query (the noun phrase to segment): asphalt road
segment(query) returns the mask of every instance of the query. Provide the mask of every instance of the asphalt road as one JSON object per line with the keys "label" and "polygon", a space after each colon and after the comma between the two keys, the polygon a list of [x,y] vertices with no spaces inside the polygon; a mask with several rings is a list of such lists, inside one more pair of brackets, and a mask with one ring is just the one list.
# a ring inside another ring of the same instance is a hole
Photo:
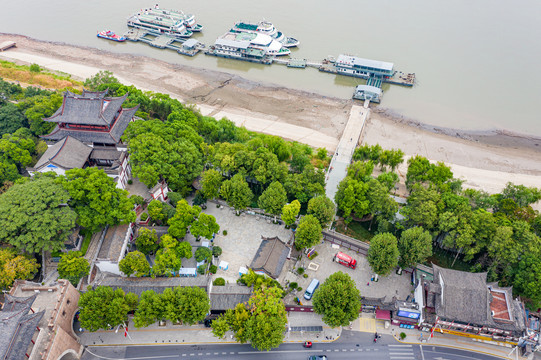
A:
{"label": "asphalt road", "polygon": [[387,360],[495,360],[500,358],[478,353],[455,349],[428,345],[415,345],[399,344],[390,336],[384,335],[374,344],[372,334],[343,331],[341,338],[331,343],[317,343],[310,349],[303,348],[301,344],[283,344],[277,349],[267,352],[260,352],[253,349],[250,345],[232,344],[210,345],[168,345],[146,346],[112,347],[90,347],[84,352],[82,360],[115,360],[119,359],[134,360],[169,360],[184,359],[188,360],[199,359],[238,359],[245,360],[254,359],[305,360],[311,355],[325,355],[329,360],[348,359]]}

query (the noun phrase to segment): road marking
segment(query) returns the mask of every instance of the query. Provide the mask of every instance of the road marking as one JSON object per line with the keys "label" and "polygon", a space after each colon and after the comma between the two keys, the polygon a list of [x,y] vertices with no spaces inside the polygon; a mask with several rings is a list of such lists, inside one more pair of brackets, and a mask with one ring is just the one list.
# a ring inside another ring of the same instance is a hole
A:
{"label": "road marking", "polygon": [[206,353],[207,356],[211,354],[212,353]]}
{"label": "road marking", "polygon": [[187,354],[182,354],[183,357],[187,356],[185,355]]}
{"label": "road marking", "polygon": [[198,356],[202,356],[204,354],[202,353],[198,353]]}
{"label": "road marking", "polygon": [[339,352],[341,350],[337,349],[334,349],[335,352]]}
{"label": "road marking", "polygon": [[219,353],[218,352],[214,352],[214,355],[218,355]]}
{"label": "road marking", "polygon": [[424,356],[423,347],[422,345],[418,346],[420,347],[420,349],[422,360],[425,360]]}
{"label": "road marking", "polygon": [[[283,351],[278,350],[276,351],[270,351],[267,353],[306,353],[306,350],[281,350]],[[241,355],[254,354],[260,354],[263,352],[259,351],[248,351],[244,352],[238,352],[237,354]],[[325,350],[310,350],[310,352],[322,352]],[[231,352],[231,354],[236,354],[233,352]],[[328,350],[326,351],[330,351],[332,350]],[[334,351],[338,351],[340,350],[336,350]]]}
{"label": "road marking", "polygon": [[351,352],[355,351],[355,349],[350,349]]}
{"label": "road marking", "polygon": [[391,352],[390,350],[389,354],[392,355],[399,355],[397,356],[404,355],[412,355],[412,352]]}
{"label": "road marking", "polygon": [[235,354],[235,352],[230,352],[231,355]]}
{"label": "road marking", "polygon": [[222,355],[226,355],[228,353],[226,352],[222,352]]}
{"label": "road marking", "polygon": [[411,348],[413,346],[411,345],[401,345],[391,344],[386,345],[389,347],[407,347]]}
{"label": "road marking", "polygon": [[194,356],[196,354],[192,353],[191,352],[190,356]]}

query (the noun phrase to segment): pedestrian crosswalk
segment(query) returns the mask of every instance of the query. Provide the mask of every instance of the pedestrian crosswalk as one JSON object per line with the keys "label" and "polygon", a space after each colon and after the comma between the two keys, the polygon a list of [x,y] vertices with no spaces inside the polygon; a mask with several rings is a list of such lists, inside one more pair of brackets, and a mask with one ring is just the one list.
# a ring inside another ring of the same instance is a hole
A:
{"label": "pedestrian crosswalk", "polygon": [[389,356],[391,360],[412,360],[416,359],[414,354],[412,345],[394,345],[389,344],[388,346]]}

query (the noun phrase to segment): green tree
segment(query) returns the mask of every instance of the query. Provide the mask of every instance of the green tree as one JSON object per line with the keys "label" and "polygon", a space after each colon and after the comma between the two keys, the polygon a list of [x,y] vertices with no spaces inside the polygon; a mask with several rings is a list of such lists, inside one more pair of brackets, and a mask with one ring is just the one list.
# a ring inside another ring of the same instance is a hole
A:
{"label": "green tree", "polygon": [[7,103],[7,104],[0,106],[0,136],[6,134],[10,134],[14,132],[18,129],[27,125],[26,120],[23,114],[19,110],[17,106],[11,103]]}
{"label": "green tree", "polygon": [[282,215],[281,217],[283,221],[284,221],[286,225],[290,226],[294,223],[295,223],[297,216],[300,210],[301,206],[300,202],[298,200],[294,200],[289,204],[287,204],[283,206],[282,211]]}
{"label": "green tree", "polygon": [[198,217],[202,209],[198,206],[190,206],[186,200],[182,200],[177,203],[175,216],[168,220],[169,227],[168,232],[170,234],[174,237],[178,239],[184,238],[186,234],[188,228]]}
{"label": "green tree", "polygon": [[138,251],[134,251],[128,253],[119,263],[119,269],[129,278],[133,273],[136,277],[140,277],[146,275],[150,272],[150,266],[144,254]]}
{"label": "green tree", "polygon": [[418,184],[413,186],[409,196],[407,206],[402,208],[401,213],[406,216],[409,224],[413,226],[416,225],[421,226],[427,229],[433,229],[438,223],[438,218],[441,206],[441,198],[439,193],[434,189],[428,189]]}
{"label": "green tree", "polygon": [[[166,180],[173,191],[187,192],[190,184],[201,172],[203,168],[203,157],[201,151],[202,139],[193,128],[185,124],[177,122],[164,122],[157,120],[131,122],[124,134],[123,139],[129,144],[130,160],[134,176],[138,177],[146,186],[151,187],[161,180]],[[164,109],[156,109],[160,113]]]}
{"label": "green tree", "polygon": [[414,266],[425,261],[428,257],[432,255],[432,237],[429,232],[420,227],[414,227],[406,230],[402,233],[398,241],[398,248],[400,255],[399,265],[403,268],[413,267]]}
{"label": "green tree", "polygon": [[227,330],[233,331],[236,341],[241,343],[250,342],[251,346],[261,351],[267,351],[279,346],[282,342],[284,337],[287,318],[284,304],[281,297],[283,293],[281,289],[274,287],[267,288],[256,289],[247,304],[238,304],[233,310],[229,310],[223,315],[212,323],[213,333],[215,336],[223,338]]}
{"label": "green tree", "polygon": [[360,293],[353,280],[349,275],[339,271],[329,276],[321,286],[319,291],[315,292],[313,299],[314,311],[318,314],[323,315],[323,321],[331,327],[346,326],[359,317],[359,313],[361,306],[360,297]]}
{"label": "green tree", "polygon": [[212,256],[212,252],[209,248],[201,246],[202,247],[198,247],[195,253],[195,258],[197,262],[205,261],[209,261],[210,260]]}
{"label": "green tree", "polygon": [[369,185],[361,180],[356,180],[348,176],[340,182],[337,192],[335,195],[335,201],[339,209],[342,210],[346,223],[349,223],[352,219],[353,214],[359,218],[361,218],[370,213],[370,202],[367,196],[369,189]]}
{"label": "green tree", "polygon": [[331,199],[323,195],[320,195],[309,200],[308,205],[307,214],[313,215],[317,218],[320,223],[322,227],[327,227],[333,219],[335,212],[335,206]]}
{"label": "green tree", "polygon": [[118,79],[114,75],[111,71],[104,70],[106,71],[100,71],[92,77],[86,79],[84,83],[84,87],[92,91],[97,91],[99,86],[102,85],[114,83],[120,83]]}
{"label": "green tree", "polygon": [[178,255],[182,258],[190,259],[193,255],[192,248],[191,244],[187,241],[181,241],[183,242],[179,242],[175,249],[176,249]]}
{"label": "green tree", "polygon": [[164,305],[160,295],[152,290],[148,290],[143,292],[142,293],[133,320],[136,328],[146,327],[164,318]]}
{"label": "green tree", "polygon": [[315,216],[311,215],[306,215],[300,220],[295,236],[295,246],[297,250],[314,246],[321,240],[322,236],[322,229],[320,224],[318,220]]}
{"label": "green tree", "polygon": [[302,174],[293,173],[286,176],[283,184],[290,199],[297,199],[301,204],[305,204],[312,198],[316,196],[325,194],[325,173],[320,169],[316,169],[310,163],[304,167]]}
{"label": "green tree", "polygon": [[68,201],[69,195],[60,184],[56,183],[54,178],[47,176],[40,176],[13,186],[0,196],[0,242],[9,243],[21,251],[32,253],[60,250],[63,246],[64,242],[75,225],[76,214],[72,209],[65,205]]}
{"label": "green tree", "polygon": [[164,219],[163,208],[163,204],[161,201],[157,200],[152,200],[147,207],[148,213],[151,218],[152,219],[156,221],[160,221]]}
{"label": "green tree", "polygon": [[191,325],[199,321],[203,320],[210,310],[210,301],[207,294],[204,289],[197,287],[177,287],[173,289],[167,287],[161,297],[164,308],[164,318],[169,320],[174,323],[181,322]]}
{"label": "green tree", "polygon": [[87,259],[83,256],[82,252],[78,251],[71,251],[61,255],[60,261],[58,265],[58,269],[59,277],[70,281],[72,285],[76,287],[82,277],[89,275],[90,265]]}
{"label": "green tree", "polygon": [[14,248],[0,248],[0,290],[7,289],[12,285],[15,279],[31,279],[40,267],[35,258],[18,254]]}
{"label": "green tree", "polygon": [[157,242],[158,238],[155,230],[153,229],[151,230],[147,228],[139,228],[138,236],[135,241],[137,249],[144,254],[149,254],[155,252],[159,246]]}
{"label": "green tree", "polygon": [[201,237],[201,236],[208,239],[212,239],[213,234],[218,233],[221,227],[218,225],[214,216],[203,213],[200,213],[198,219],[192,224],[190,228],[190,232],[197,238]]}
{"label": "green tree", "polygon": [[509,182],[499,195],[498,197],[500,201],[506,199],[510,199],[514,201],[519,207],[525,207],[531,204],[538,202],[541,198],[541,189],[536,188],[532,187],[527,187],[523,185],[515,185]]}
{"label": "green tree", "polygon": [[267,212],[275,216],[274,220],[276,223],[276,217],[280,212],[287,201],[287,195],[285,190],[282,184],[276,181],[271,183],[267,189],[261,195],[258,200],[258,206],[263,209]]}
{"label": "green tree", "polygon": [[531,307],[533,309],[537,308],[541,301],[541,260],[537,254],[526,254],[521,260],[514,271],[514,279],[513,283],[515,291],[519,294],[530,299],[533,303]]}
{"label": "green tree", "polygon": [[241,174],[236,174],[232,179],[224,181],[222,184],[220,191],[221,196],[227,201],[229,205],[234,207],[236,211],[246,209],[250,205],[253,198],[253,194],[247,183],[244,178]]}
{"label": "green tree", "polygon": [[388,233],[376,234],[371,240],[367,258],[373,271],[377,274],[383,276],[387,276],[391,271],[394,268],[398,265],[399,253],[396,237],[392,234]]}
{"label": "green tree", "polygon": [[201,191],[207,199],[213,199],[218,197],[223,178],[221,174],[217,171],[213,169],[209,169],[204,172],[201,176],[201,187],[202,187]]}
{"label": "green tree", "polygon": [[441,162],[432,165],[429,160],[419,155],[408,159],[408,169],[406,177],[406,185],[410,188],[416,183],[432,182],[434,185],[440,186],[453,178],[453,174],[448,166]]}
{"label": "green tree", "polygon": [[382,218],[389,221],[393,220],[398,209],[398,205],[396,201],[389,195],[388,190],[385,186],[375,179],[371,179],[368,183],[369,187],[365,197],[369,200],[370,212],[379,218]]}
{"label": "green tree", "polygon": [[104,286],[99,286],[94,289],[89,290],[81,295],[79,302],[80,313],[79,318],[82,327],[92,332],[102,329],[108,329],[127,322],[127,313],[136,309],[138,301],[137,295],[130,293],[126,294],[123,290],[119,289],[113,290],[112,288]]}
{"label": "green tree", "polygon": [[222,248],[218,246],[213,246],[212,249],[212,255],[216,257],[220,256],[222,253]]}
{"label": "green tree", "polygon": [[136,215],[133,210],[134,206],[133,200],[128,197],[129,193],[125,190],[117,188],[113,179],[106,174],[103,170],[96,168],[86,168],[84,169],[73,169],[66,171],[65,177],[62,181],[63,188],[68,191],[71,198],[69,202],[70,206],[75,210],[78,216],[77,220],[78,224],[94,232],[102,228],[106,225],[116,225],[120,223],[124,224],[135,221]]}
{"label": "green tree", "polygon": [[59,93],[54,93],[48,96],[46,95],[35,96],[31,98],[28,98],[18,103],[17,105],[21,111],[23,111],[28,121],[30,129],[35,136],[47,134],[54,128],[55,124],[53,123],[43,121],[43,119],[52,116],[63,103],[63,96]]}
{"label": "green tree", "polygon": [[157,251],[155,260],[154,265],[152,268],[152,276],[173,276],[175,272],[179,270],[182,264],[181,259],[177,252],[174,248],[168,247],[164,247]]}

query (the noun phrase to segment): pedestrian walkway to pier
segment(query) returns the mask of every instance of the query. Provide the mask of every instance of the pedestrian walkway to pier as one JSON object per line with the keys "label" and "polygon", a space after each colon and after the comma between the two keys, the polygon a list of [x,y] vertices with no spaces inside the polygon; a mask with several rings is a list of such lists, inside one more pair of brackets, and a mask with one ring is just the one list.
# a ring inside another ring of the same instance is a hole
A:
{"label": "pedestrian walkway to pier", "polygon": [[367,100],[363,106],[353,105],[350,111],[350,116],[338,145],[337,149],[331,161],[329,169],[326,178],[326,195],[334,201],[334,197],[337,191],[337,188],[340,182],[347,174],[347,168],[351,162],[352,156],[357,145],[361,139],[362,132],[370,111],[368,107],[369,101]]}
{"label": "pedestrian walkway to pier", "polygon": [[165,35],[157,35],[142,29],[131,29],[123,35],[129,40],[135,42],[143,42],[160,49],[168,49],[176,51],[180,54],[189,56],[193,56],[206,47],[201,43],[196,40],[192,39],[175,38]]}

